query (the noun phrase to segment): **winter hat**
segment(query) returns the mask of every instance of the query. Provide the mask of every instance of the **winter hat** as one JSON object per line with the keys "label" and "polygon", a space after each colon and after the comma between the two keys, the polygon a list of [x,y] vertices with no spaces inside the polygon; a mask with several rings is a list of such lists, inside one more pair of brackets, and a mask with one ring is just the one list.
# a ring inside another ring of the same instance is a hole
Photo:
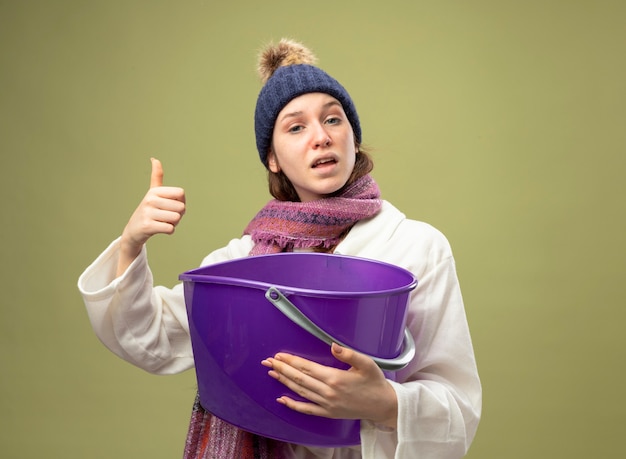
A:
{"label": "winter hat", "polygon": [[262,163],[267,167],[267,155],[271,144],[274,126],[277,117],[282,108],[293,99],[306,93],[319,92],[331,95],[340,102],[352,127],[356,142],[361,142],[361,130],[358,115],[351,97],[342,85],[324,71],[314,65],[317,59],[310,50],[301,44],[287,39],[283,39],[276,45],[270,44],[260,55],[258,67],[258,72],[264,85],[258,97],[255,112],[255,126],[256,144]]}

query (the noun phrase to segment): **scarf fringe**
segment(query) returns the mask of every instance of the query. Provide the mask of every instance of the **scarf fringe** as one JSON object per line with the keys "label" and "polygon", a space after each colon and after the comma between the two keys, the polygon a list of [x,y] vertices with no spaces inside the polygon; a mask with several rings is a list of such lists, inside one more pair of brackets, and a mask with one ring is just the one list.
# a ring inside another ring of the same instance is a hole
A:
{"label": "scarf fringe", "polygon": [[284,443],[250,433],[233,426],[217,417],[213,416],[200,405],[199,394],[197,393],[194,403],[184,451],[183,459],[285,459],[287,455]]}
{"label": "scarf fringe", "polygon": [[322,238],[296,239],[284,236],[268,234],[255,233],[255,243],[265,247],[274,247],[277,253],[285,249],[289,251],[296,249],[309,249],[321,247],[327,249],[337,244],[340,240],[340,238]]}

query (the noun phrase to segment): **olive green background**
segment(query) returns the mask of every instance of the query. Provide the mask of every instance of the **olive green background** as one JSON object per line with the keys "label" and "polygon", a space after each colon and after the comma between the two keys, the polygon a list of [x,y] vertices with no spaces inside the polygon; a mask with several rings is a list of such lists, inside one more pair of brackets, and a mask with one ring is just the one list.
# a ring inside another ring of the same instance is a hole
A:
{"label": "olive green background", "polygon": [[150,155],[163,160],[166,184],[186,187],[189,211],[173,237],[157,236],[148,245],[156,282],[173,286],[180,272],[196,267],[204,255],[235,237],[269,196],[253,137],[253,108],[260,84],[255,73],[256,53],[265,42],[287,35],[303,41],[317,53],[321,65],[348,88],[359,109],[366,143],[372,148],[376,164],[374,174],[385,196],[409,216],[433,224],[447,235],[455,252],[484,390],[483,419],[468,458],[615,458],[623,451],[625,366],[625,313],[626,31],[626,3],[619,1],[347,1],[289,2],[0,0],[0,102],[1,280],[4,293],[0,310],[0,456],[4,458],[180,458],[195,386],[193,371],[173,376],[152,376],[115,357],[95,338],[76,287],[77,277],[120,231],[149,185]]}

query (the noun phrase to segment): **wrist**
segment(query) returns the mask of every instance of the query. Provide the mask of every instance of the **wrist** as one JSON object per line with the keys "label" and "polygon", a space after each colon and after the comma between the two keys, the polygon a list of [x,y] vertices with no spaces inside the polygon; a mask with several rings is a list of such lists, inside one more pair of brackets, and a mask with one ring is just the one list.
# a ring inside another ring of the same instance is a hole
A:
{"label": "wrist", "polygon": [[121,256],[128,257],[133,259],[138,256],[142,249],[146,241],[138,241],[133,238],[130,234],[127,227],[125,228],[121,236],[119,246]]}
{"label": "wrist", "polygon": [[133,261],[138,257],[142,250],[144,244],[138,244],[128,240],[124,235],[120,238],[119,247],[119,253],[117,269],[116,273],[117,277],[121,276],[128,268]]}
{"label": "wrist", "polygon": [[380,411],[380,416],[370,420],[376,427],[382,430],[395,430],[397,426],[398,408],[398,402],[396,393],[391,384],[387,383],[386,399],[387,401],[384,405],[385,409]]}

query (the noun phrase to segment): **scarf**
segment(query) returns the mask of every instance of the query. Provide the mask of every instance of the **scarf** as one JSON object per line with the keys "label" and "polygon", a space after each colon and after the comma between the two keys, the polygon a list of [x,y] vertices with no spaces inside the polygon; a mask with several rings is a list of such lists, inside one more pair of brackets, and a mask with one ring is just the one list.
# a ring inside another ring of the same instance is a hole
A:
{"label": "scarf", "polygon": [[[371,176],[366,175],[349,186],[338,196],[305,203],[273,200],[263,207],[244,230],[244,234],[250,234],[255,244],[249,255],[257,255],[275,253],[297,249],[323,248],[327,250],[336,246],[355,223],[378,213],[382,205],[379,188]],[[184,453],[184,459],[277,459],[284,458],[286,454],[285,443],[267,438],[244,431],[208,413],[201,405],[197,393],[193,408]]]}
{"label": "scarf", "polygon": [[212,415],[201,406],[198,393],[194,402],[183,459],[284,459],[286,455],[283,442],[270,439],[244,431]]}
{"label": "scarf", "polygon": [[317,247],[328,249],[337,245],[348,230],[358,221],[372,216],[379,212],[382,204],[379,188],[371,176],[367,175],[362,177],[349,186],[338,196],[307,202],[297,202],[273,200],[263,207],[245,229],[244,234],[250,234],[255,244],[249,255],[257,255]]}

